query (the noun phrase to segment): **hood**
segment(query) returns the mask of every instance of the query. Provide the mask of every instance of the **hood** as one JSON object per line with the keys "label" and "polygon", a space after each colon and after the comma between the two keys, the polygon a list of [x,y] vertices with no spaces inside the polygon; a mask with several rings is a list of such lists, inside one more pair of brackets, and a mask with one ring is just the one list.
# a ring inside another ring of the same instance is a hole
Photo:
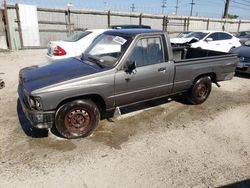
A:
{"label": "hood", "polygon": [[19,77],[21,84],[23,84],[25,89],[30,93],[35,90],[51,85],[68,80],[79,77],[92,74],[100,71],[103,69],[94,64],[81,61],[80,59],[74,58],[69,58],[67,59],[59,60],[52,63],[50,63],[38,66],[33,66],[25,68],[20,71]]}
{"label": "hood", "polygon": [[238,56],[242,57],[246,57],[250,58],[250,47],[246,46],[240,46],[240,47],[232,49],[230,52],[233,53],[238,54]]}
{"label": "hood", "polygon": [[193,37],[189,38],[171,38],[170,41],[171,43],[176,44],[182,44],[190,42],[193,38]]}

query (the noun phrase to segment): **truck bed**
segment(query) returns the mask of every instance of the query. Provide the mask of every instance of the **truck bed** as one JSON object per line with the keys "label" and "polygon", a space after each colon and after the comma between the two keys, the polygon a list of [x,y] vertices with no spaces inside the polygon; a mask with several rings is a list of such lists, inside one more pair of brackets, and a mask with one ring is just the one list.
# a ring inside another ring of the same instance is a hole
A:
{"label": "truck bed", "polygon": [[175,70],[175,75],[173,92],[178,92],[187,89],[191,87],[195,78],[200,75],[212,75],[212,81],[215,82],[229,80],[234,76],[235,71],[235,67],[239,61],[236,55],[234,54],[214,51],[198,49],[194,48],[174,48],[173,50]]}

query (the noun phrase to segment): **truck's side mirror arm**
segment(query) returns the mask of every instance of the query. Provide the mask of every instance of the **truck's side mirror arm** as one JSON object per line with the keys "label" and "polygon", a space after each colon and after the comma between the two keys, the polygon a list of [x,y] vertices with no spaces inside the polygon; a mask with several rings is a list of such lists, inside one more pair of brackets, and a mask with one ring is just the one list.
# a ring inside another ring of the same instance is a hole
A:
{"label": "truck's side mirror arm", "polygon": [[124,71],[127,73],[129,73],[133,72],[134,69],[135,71],[136,67],[136,61],[127,61],[124,66]]}

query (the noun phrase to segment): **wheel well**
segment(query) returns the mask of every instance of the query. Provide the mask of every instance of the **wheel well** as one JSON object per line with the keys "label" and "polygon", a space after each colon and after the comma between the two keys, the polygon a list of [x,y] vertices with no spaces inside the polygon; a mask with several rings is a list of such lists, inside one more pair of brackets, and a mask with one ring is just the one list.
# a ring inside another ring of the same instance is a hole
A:
{"label": "wheel well", "polygon": [[194,79],[194,83],[199,79],[203,77],[208,76],[210,77],[212,82],[216,82],[217,81],[216,74],[212,72],[213,73],[210,73],[202,74],[198,76]]}
{"label": "wheel well", "polygon": [[62,101],[58,104],[57,109],[61,106],[66,103],[71,102],[75,100],[79,100],[88,99],[92,100],[97,106],[100,112],[101,116],[101,117],[105,114],[106,110],[106,105],[104,100],[100,95],[94,94],[90,94],[92,95],[87,95],[74,97],[67,99],[66,99]]}

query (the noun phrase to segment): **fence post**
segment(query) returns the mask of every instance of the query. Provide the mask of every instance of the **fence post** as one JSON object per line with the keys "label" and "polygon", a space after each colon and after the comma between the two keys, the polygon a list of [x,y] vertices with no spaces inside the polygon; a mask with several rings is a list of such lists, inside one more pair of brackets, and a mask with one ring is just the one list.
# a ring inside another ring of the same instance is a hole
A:
{"label": "fence post", "polygon": [[210,19],[208,17],[207,22],[207,24],[206,29],[209,30]]}
{"label": "fence post", "polygon": [[68,20],[67,25],[68,23],[68,35],[71,35],[71,15],[70,8],[68,8],[67,12]]}
{"label": "fence post", "polygon": [[165,16],[163,18],[163,25],[162,23],[163,27],[162,30],[165,31],[167,31],[167,26],[168,18],[169,17]]}
{"label": "fence post", "polygon": [[187,19],[187,31],[189,31],[190,18],[189,16]]}
{"label": "fence post", "polygon": [[111,25],[111,13],[109,9],[107,16],[108,21],[107,19],[108,22],[108,27],[112,26]]}
{"label": "fence post", "polygon": [[184,26],[183,31],[185,32],[186,31],[187,19],[185,16],[184,21]]}
{"label": "fence post", "polygon": [[142,13],[140,13],[139,20],[139,25],[142,25]]}
{"label": "fence post", "polygon": [[8,48],[11,49],[12,49],[11,36],[10,37],[9,24],[8,17],[7,4],[5,0],[4,3],[4,15],[3,13],[4,17],[4,21],[5,29],[7,36],[6,34]]}
{"label": "fence post", "polygon": [[20,41],[21,49],[24,48],[23,39],[21,27],[21,23],[20,19],[19,8],[18,4],[15,5],[17,20],[16,21],[18,25],[18,29]]}
{"label": "fence post", "polygon": [[238,25],[237,32],[241,31],[240,30],[241,20],[239,20]]}

